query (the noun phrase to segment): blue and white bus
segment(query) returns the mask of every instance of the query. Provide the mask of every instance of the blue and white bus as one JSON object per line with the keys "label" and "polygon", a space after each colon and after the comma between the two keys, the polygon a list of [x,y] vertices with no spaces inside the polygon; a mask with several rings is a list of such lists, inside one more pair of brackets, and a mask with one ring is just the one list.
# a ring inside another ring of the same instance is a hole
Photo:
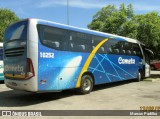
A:
{"label": "blue and white bus", "polygon": [[86,94],[92,91],[94,85],[114,82],[132,79],[139,81],[143,78],[150,76],[149,57],[149,50],[147,50],[143,44],[136,40],[115,35],[106,33],[99,32],[91,30],[78,28],[38,19],[26,19],[13,24],[8,27],[5,32],[4,43],[4,66],[5,84],[9,87],[13,89],[37,92],[59,91],[68,89],[72,89],[77,88],[82,94]]}
{"label": "blue and white bus", "polygon": [[3,65],[3,43],[0,43],[0,81],[3,81],[4,79],[3,68],[4,70]]}

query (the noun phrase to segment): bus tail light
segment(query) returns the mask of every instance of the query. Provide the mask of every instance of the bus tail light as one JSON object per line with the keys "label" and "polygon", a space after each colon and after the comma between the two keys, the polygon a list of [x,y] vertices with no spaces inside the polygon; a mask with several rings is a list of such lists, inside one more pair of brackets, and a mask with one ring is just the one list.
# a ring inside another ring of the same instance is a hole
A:
{"label": "bus tail light", "polygon": [[29,58],[27,58],[27,67],[26,78],[24,79],[29,79],[35,76],[33,64],[31,59]]}

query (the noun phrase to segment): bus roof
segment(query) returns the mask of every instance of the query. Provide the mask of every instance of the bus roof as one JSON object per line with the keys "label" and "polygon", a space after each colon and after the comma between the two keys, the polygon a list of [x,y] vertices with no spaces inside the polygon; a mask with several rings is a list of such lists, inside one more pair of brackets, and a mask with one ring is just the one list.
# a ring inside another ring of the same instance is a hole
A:
{"label": "bus roof", "polygon": [[86,33],[90,34],[95,35],[106,37],[120,39],[125,40],[129,42],[141,44],[145,45],[139,41],[135,39],[130,38],[117,35],[113,34],[107,33],[102,32],[88,29],[80,28],[68,25],[58,23],[45,20],[38,19],[32,18],[27,19],[30,20],[36,20],[38,24],[42,24],[50,26],[52,26],[60,28],[67,29],[80,32]]}

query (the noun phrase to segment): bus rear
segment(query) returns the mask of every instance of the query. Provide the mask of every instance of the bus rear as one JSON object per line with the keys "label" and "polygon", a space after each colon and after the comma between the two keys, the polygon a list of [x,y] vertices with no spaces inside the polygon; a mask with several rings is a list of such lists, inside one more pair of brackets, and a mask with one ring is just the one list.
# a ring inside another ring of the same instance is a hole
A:
{"label": "bus rear", "polygon": [[4,80],[3,67],[4,69],[3,62],[3,43],[0,43],[0,81],[3,81]]}
{"label": "bus rear", "polygon": [[32,41],[29,38],[29,24],[31,24],[29,19],[21,21],[20,21],[11,25],[7,28],[5,32],[4,43],[4,68],[5,84],[9,87],[13,89],[23,90],[30,91],[37,91],[37,89],[34,77],[35,76],[33,63],[30,54],[31,50],[27,47],[33,47],[29,45]]}

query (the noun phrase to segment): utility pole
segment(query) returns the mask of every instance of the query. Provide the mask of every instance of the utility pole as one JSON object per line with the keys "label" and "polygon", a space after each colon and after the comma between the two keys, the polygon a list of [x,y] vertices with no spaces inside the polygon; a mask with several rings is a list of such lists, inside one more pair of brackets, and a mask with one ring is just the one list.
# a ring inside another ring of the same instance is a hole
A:
{"label": "utility pole", "polygon": [[69,18],[69,0],[67,0],[67,25],[71,24],[70,23]]}

